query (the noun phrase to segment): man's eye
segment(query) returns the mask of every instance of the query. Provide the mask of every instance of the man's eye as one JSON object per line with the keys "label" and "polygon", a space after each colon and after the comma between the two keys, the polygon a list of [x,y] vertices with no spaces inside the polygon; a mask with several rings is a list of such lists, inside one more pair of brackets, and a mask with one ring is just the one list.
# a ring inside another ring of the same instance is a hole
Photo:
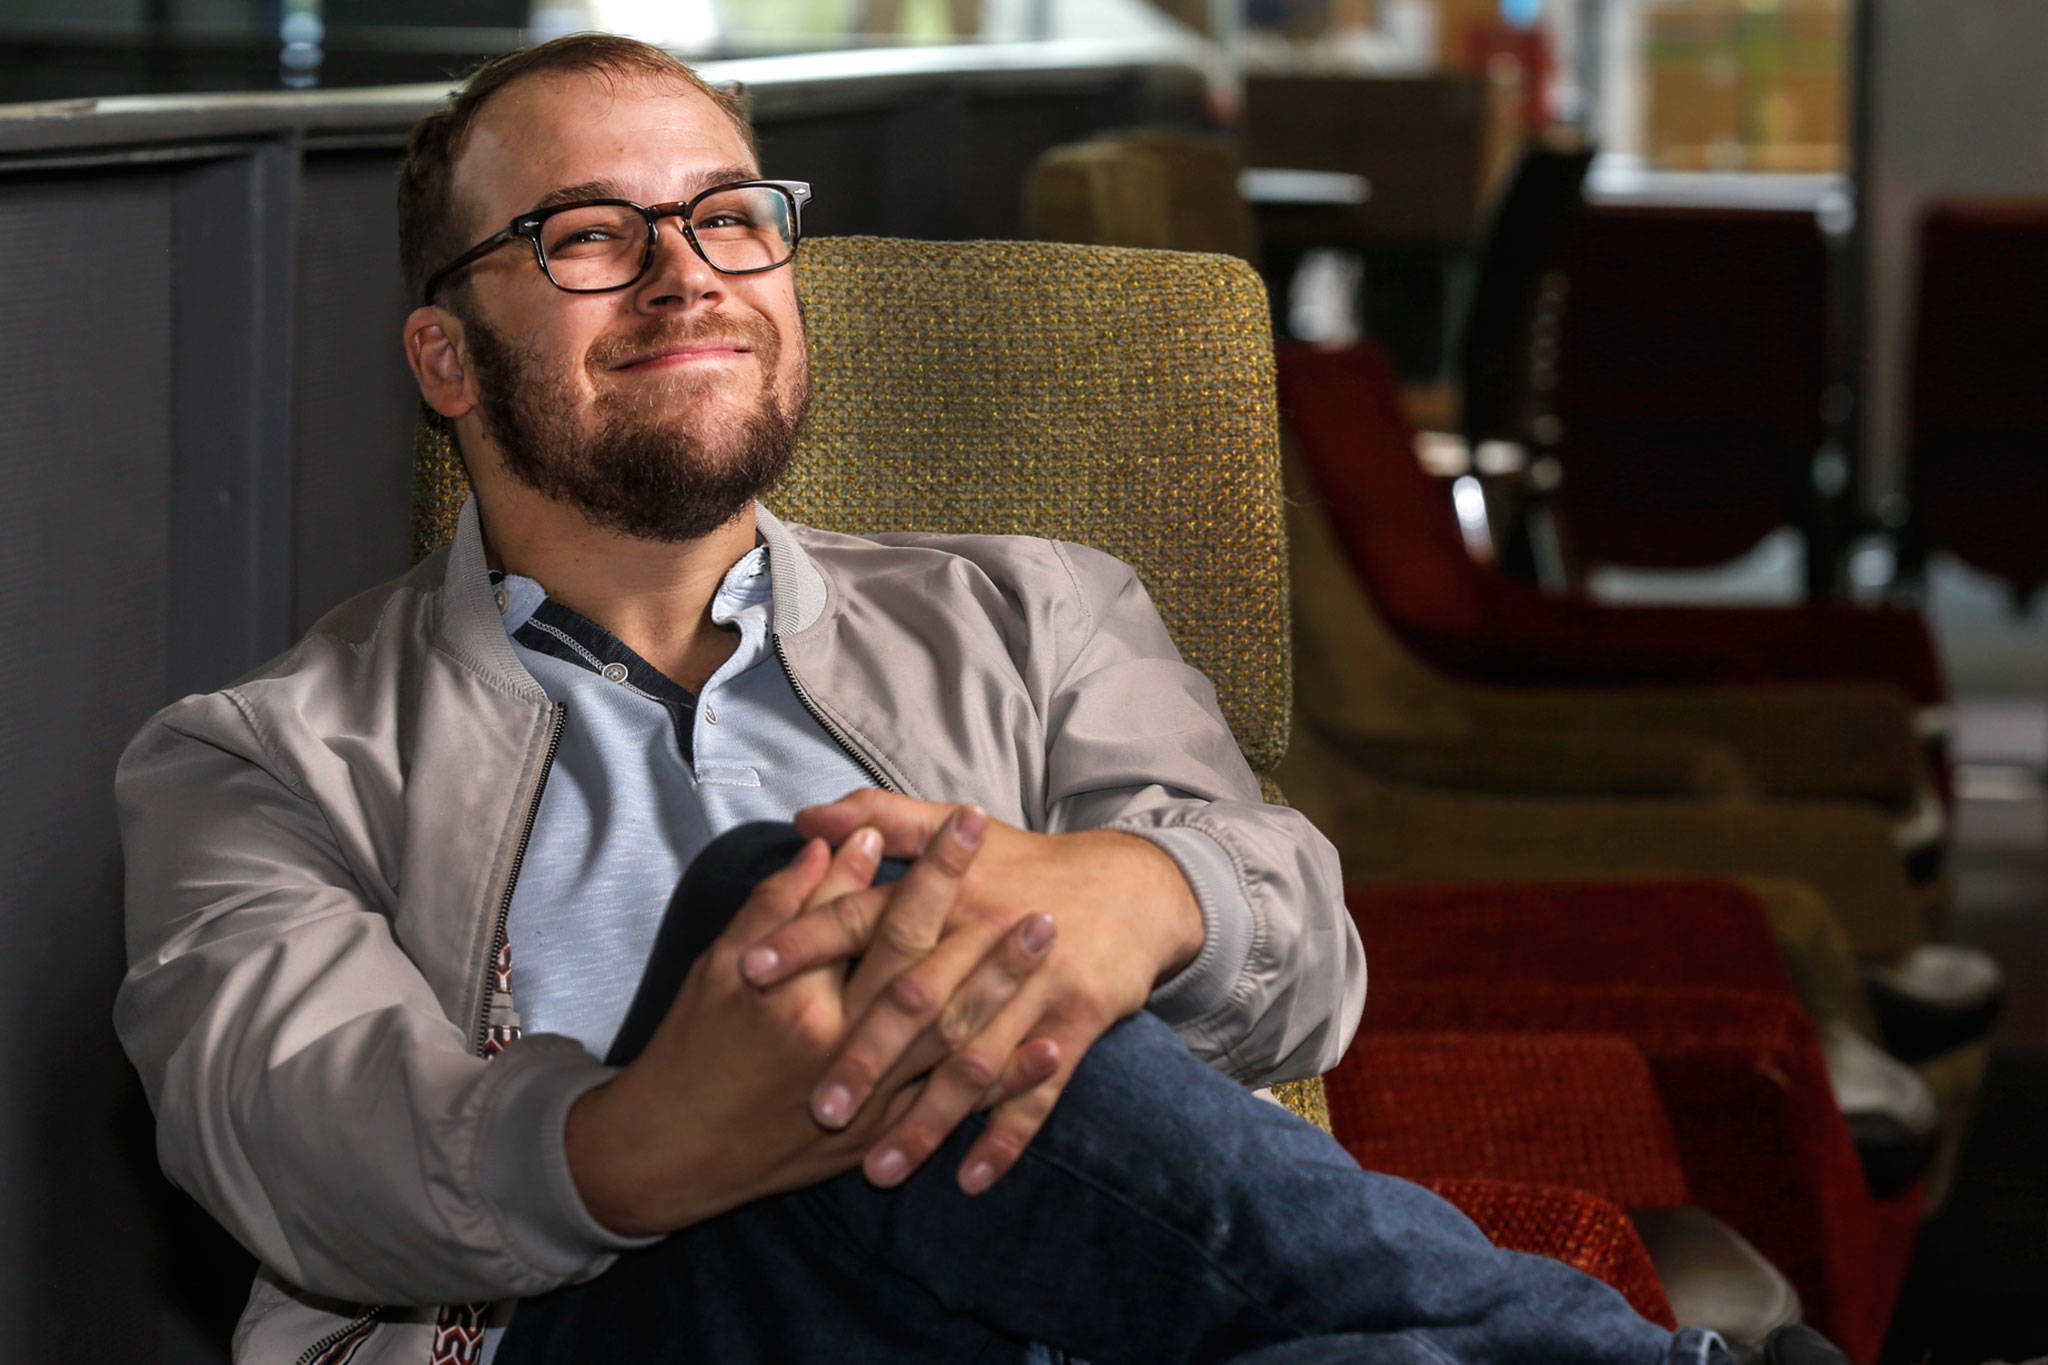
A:
{"label": "man's eye", "polygon": [[751,220],[745,215],[737,211],[720,211],[695,221],[694,225],[698,231],[714,230],[725,228],[745,228],[751,226]]}

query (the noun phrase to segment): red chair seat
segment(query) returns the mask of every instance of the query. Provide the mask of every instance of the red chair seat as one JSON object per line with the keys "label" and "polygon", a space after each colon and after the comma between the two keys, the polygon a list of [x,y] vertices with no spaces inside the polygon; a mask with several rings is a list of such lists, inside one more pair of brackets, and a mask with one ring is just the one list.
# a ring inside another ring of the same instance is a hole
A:
{"label": "red chair seat", "polygon": [[1560,1260],[1615,1287],[1643,1317],[1668,1328],[1677,1325],[1645,1247],[1623,1211],[1613,1203],[1583,1191],[1485,1179],[1446,1179],[1422,1182],[1466,1214],[1497,1246]]}
{"label": "red chair seat", "polygon": [[1674,1207],[1691,1202],[1678,1150],[1649,1065],[1635,1045],[1612,1035],[1374,1033],[1361,1035],[1324,1081],[1334,1135],[1363,1167],[1420,1182],[1449,1178],[1486,1177],[1580,1189],[1628,1209]]}

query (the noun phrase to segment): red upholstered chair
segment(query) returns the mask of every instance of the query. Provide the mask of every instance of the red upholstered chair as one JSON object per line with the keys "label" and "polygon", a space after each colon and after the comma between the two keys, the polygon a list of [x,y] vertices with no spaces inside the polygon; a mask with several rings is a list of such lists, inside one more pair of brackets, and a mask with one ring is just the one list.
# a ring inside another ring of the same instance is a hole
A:
{"label": "red upholstered chair", "polygon": [[1649,1255],[1623,1208],[1676,1208],[1690,1202],[1677,1151],[1653,1078],[1640,1052],[1627,1042],[1611,1037],[1398,1034],[1361,1037],[1323,1082],[1332,1132],[1362,1166],[1426,1185],[1459,1207],[1499,1246],[1560,1260],[1609,1283],[1652,1321],[1673,1326],[1672,1312]]}
{"label": "red upholstered chair", "polygon": [[[1350,895],[1374,964],[1375,990],[1360,1037],[1324,1081],[1333,1133],[1363,1165],[1425,1183],[1469,1176],[1572,1187],[1636,1214],[1667,1210],[1650,1224],[1681,1280],[1669,1286],[1672,1303],[1702,1293],[1706,1271],[1698,1247],[1671,1238],[1673,1228],[1712,1229],[1713,1221],[1695,1207],[1658,1082],[1637,1045],[1606,1024],[1590,1023],[1584,1036],[1549,1029],[1494,1034],[1483,1027],[1448,1035],[1406,1031],[1400,1019],[1382,1019],[1376,999],[1391,979],[1556,980],[1595,1004],[1611,982],[1758,981],[1780,994],[1788,989],[1759,894],[1732,883],[1675,882],[1548,886],[1358,887]],[[1775,1290],[1765,1272],[1748,1289],[1755,1299],[1743,1318],[1710,1321],[1749,1340],[1769,1329]],[[1619,1031],[1636,1026],[1632,1006]]]}
{"label": "red upholstered chair", "polygon": [[[1811,1319],[1861,1362],[1875,1359],[1910,1253],[1922,1203],[1918,1185],[1890,1202],[1872,1200],[1845,1123],[1835,1107],[1810,1023],[1798,1008],[1755,895],[1735,883],[1675,882],[1520,886],[1354,886],[1346,897],[1376,972],[1363,1035],[1398,1048],[1411,1034],[1450,1029],[1483,1035],[1522,1032],[1583,1050],[1586,1032],[1626,1041],[1647,1058],[1670,1128],[1623,1102],[1581,1099],[1588,1108],[1607,1102],[1611,1135],[1588,1134],[1568,1117],[1575,1081],[1527,1055],[1521,1117],[1497,1099],[1459,1115],[1460,1100],[1485,1088],[1452,1080],[1505,1043],[1474,1037],[1463,1055],[1419,1049],[1414,1060],[1388,1064],[1393,1085],[1412,1085],[1411,1074],[1432,1066],[1443,1080],[1436,1102],[1405,1095],[1402,1103],[1438,1123],[1433,1155],[1427,1128],[1387,1127],[1382,1144],[1407,1142],[1407,1156],[1354,1147],[1361,1159],[1398,1173],[1439,1171],[1474,1149],[1516,1123],[1542,1126],[1544,1152],[1514,1153],[1488,1173],[1581,1185],[1631,1208],[1652,1204],[1631,1181],[1654,1178],[1661,1134],[1670,1134],[1690,1198],[1744,1234],[1797,1285]],[[1374,1100],[1364,1076],[1371,1062],[1347,1060],[1325,1080],[1339,1140]],[[1601,1062],[1602,1093],[1627,1093],[1626,1065],[1610,1057]]]}
{"label": "red upholstered chair", "polygon": [[1287,344],[1277,356],[1281,411],[1353,569],[1392,629],[1431,664],[1467,678],[1532,686],[1861,680],[1894,685],[1921,709],[1946,705],[1946,684],[1923,618],[1905,608],[1819,603],[1790,607],[1622,607],[1544,593],[1470,558],[1443,492],[1419,466],[1392,369],[1383,354],[1369,345],[1330,350]]}
{"label": "red upholstered chair", "polygon": [[1492,980],[1401,981],[1380,977],[1368,1007],[1368,1028],[1405,1032],[1471,1031],[1617,1034],[1640,1048],[1655,1075],[1693,1200],[1740,1232],[1796,1284],[1810,1320],[1863,1365],[1875,1360],[1905,1268],[1921,1205],[1919,1187],[1884,1205],[1871,1199],[1847,1128],[1832,1101],[1811,1025],[1788,996],[1767,991],[1655,986],[1563,986]]}
{"label": "red upholstered chair", "polygon": [[[1886,1203],[1871,1199],[1848,1129],[1834,1103],[1810,1022],[1797,1005],[1756,894],[1735,883],[1673,881],[1512,886],[1352,886],[1346,896],[1376,972],[1360,1043],[1325,1080],[1335,1133],[1364,1164],[1422,1180],[1463,1173],[1579,1186],[1627,1208],[1659,1207],[1680,1191],[1747,1237],[1798,1286],[1809,1317],[1862,1363],[1875,1359],[1906,1266],[1922,1203],[1919,1186]],[[1645,1063],[1659,1099],[1651,1106],[1641,1082]]]}
{"label": "red upholstered chair", "polygon": [[1915,536],[1921,555],[1929,544],[1944,548],[1978,569],[2006,580],[2021,599],[2048,581],[2048,546],[2040,532],[2040,509],[2048,499],[2048,293],[2048,203],[1979,203],[1947,203],[1931,209],[1922,223],[1917,315],[1911,365],[1911,457]]}

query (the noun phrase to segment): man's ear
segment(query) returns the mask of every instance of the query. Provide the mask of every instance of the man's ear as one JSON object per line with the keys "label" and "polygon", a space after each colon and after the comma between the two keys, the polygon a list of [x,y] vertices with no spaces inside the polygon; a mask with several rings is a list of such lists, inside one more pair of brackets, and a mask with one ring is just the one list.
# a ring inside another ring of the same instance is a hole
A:
{"label": "man's ear", "polygon": [[423,306],[407,316],[403,336],[406,358],[425,402],[436,412],[450,419],[462,418],[477,405],[460,348],[460,323],[446,312],[431,306]]}

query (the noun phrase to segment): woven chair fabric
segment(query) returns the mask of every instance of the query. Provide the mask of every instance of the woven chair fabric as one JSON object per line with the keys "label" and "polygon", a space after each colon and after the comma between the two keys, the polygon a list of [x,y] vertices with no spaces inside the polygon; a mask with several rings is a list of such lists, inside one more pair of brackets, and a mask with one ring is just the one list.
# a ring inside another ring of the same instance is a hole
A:
{"label": "woven chair fabric", "polygon": [[1643,1317],[1668,1328],[1676,1327],[1676,1320],[1645,1246],[1622,1210],[1612,1202],[1580,1190],[1490,1179],[1464,1178],[1421,1181],[1467,1215],[1498,1247],[1557,1259],[1616,1288]]}
{"label": "woven chair fabric", "polygon": [[1484,796],[1398,786],[1352,768],[1305,731],[1280,776],[1291,798],[1336,844],[1348,878],[1360,881],[1584,881],[1591,878],[1732,877],[1789,879],[1812,886],[1840,918],[1858,953],[1876,960],[1895,958],[1925,938],[1927,908],[1907,881],[1889,819],[1877,810],[1840,803],[1667,802]]}
{"label": "woven chair fabric", "polygon": [[1507,1179],[1586,1190],[1626,1208],[1674,1208],[1691,1200],[1668,1118],[1644,1054],[1622,1037],[1596,1034],[1419,1034],[1379,1032],[1356,1041],[1339,1066],[1323,1077],[1336,1138],[1364,1167],[1413,1180],[1472,1177]]}

